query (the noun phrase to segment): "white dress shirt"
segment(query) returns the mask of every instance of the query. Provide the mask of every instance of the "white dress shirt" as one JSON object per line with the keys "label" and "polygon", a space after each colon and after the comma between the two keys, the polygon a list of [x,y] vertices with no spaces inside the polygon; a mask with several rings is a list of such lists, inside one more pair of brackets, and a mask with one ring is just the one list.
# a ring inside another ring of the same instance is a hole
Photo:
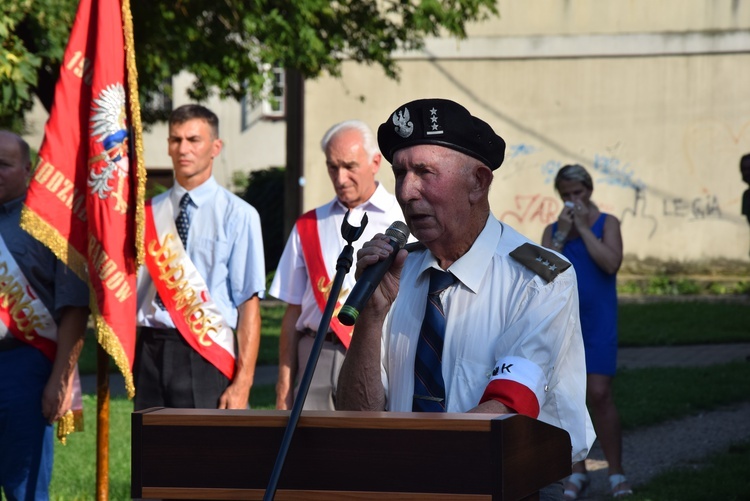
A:
{"label": "white dress shirt", "polygon": [[[571,437],[573,462],[584,459],[595,437],[585,402],[586,378],[584,351],[579,320],[576,277],[572,266],[549,283],[508,254],[529,240],[491,215],[484,229],[468,252],[447,269],[459,280],[441,295],[447,322],[442,364],[446,390],[446,407],[448,412],[465,412],[478,405],[497,363],[504,360],[526,366],[526,374],[538,375],[538,380],[529,389],[537,395],[540,411],[538,419],[568,431]],[[382,377],[389,411],[412,411],[415,353],[426,304],[429,276],[425,271],[432,267],[440,268],[429,250],[410,253],[402,272],[399,293],[384,323],[382,342]]]}
{"label": "white dress shirt", "polygon": [[[278,264],[276,273],[268,294],[290,304],[301,305],[301,314],[296,325],[297,330],[302,331],[306,329],[317,331],[322,317],[322,313],[315,299],[313,288],[314,284],[310,283],[298,231],[295,225]],[[378,233],[384,233],[394,221],[404,221],[403,215],[394,195],[390,194],[379,182],[376,190],[368,201],[351,210],[348,221],[353,226],[359,226],[363,215],[367,212],[368,222],[363,233],[352,245],[354,249],[354,261],[343,282],[339,301],[343,304],[355,283],[356,254],[363,244],[371,239]],[[333,280],[335,276],[337,260],[346,243],[341,234],[341,227],[347,208],[335,197],[332,201],[316,209],[319,239],[329,280]]]}

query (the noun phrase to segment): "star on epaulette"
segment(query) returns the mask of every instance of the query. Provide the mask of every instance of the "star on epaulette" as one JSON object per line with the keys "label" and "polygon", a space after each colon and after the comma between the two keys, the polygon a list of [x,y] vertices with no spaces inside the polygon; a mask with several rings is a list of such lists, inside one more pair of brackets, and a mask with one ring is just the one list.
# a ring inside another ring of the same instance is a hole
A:
{"label": "star on epaulette", "polygon": [[546,249],[527,242],[511,252],[510,256],[536,273],[548,282],[553,281],[559,274],[563,272],[571,266],[569,262],[559,257],[552,252]]}

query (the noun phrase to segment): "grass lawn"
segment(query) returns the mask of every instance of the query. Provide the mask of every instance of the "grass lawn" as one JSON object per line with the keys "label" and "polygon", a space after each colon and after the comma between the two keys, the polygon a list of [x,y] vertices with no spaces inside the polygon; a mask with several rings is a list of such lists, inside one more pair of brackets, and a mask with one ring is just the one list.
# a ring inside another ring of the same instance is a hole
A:
{"label": "grass lawn", "polygon": [[[705,369],[655,368],[620,371],[615,381],[615,391],[624,429],[631,429],[706,411],[721,405],[750,399],[746,389],[750,387],[750,363],[733,363]],[[750,342],[750,329],[747,321],[750,310],[745,304],[691,303],[626,304],[620,307],[621,344],[631,346],[696,344],[703,343]],[[689,500],[694,499],[750,499],[749,485],[746,480],[750,456],[750,444],[740,444],[724,454],[715,457],[711,467],[697,472],[674,472],[659,477],[638,491],[633,501]],[[56,459],[51,488],[51,500],[93,500],[95,493],[95,396],[87,395],[84,399],[86,432],[69,436],[67,446],[56,445]],[[125,399],[112,399],[110,414],[109,499],[130,499],[130,415],[133,403]],[[275,306],[262,308],[263,326],[259,364],[275,364],[277,360],[279,327],[284,308]],[[253,388],[251,406],[256,409],[272,409],[274,402],[274,387],[270,385]],[[83,372],[95,372],[95,342],[88,342],[80,365]]]}
{"label": "grass lawn", "polygon": [[[705,411],[718,406],[748,399],[746,388],[750,387],[750,363],[733,363],[706,369],[655,368],[622,371],[615,380],[615,391],[623,426],[626,430],[674,419]],[[95,417],[96,403],[94,395],[85,395],[84,403],[85,432],[71,435],[66,446],[56,444],[56,459],[51,488],[52,500],[93,500],[95,491],[95,442],[96,438]],[[112,399],[110,411],[110,499],[128,499],[130,482],[130,415],[133,403],[125,399]],[[704,495],[691,498],[672,495],[661,497],[662,489],[671,489],[669,482],[660,480],[654,497],[638,497],[637,500],[660,500],[709,499],[704,486],[715,480],[710,479],[701,483],[688,484]],[[251,406],[256,409],[272,409],[274,404],[274,387],[270,385],[253,389]],[[750,454],[750,446],[727,452],[728,456],[746,460],[743,467],[746,473]],[[750,499],[746,497],[719,497],[713,499]],[[653,491],[641,490],[644,495]]]}
{"label": "grass lawn", "polygon": [[731,303],[689,302],[659,303],[646,304],[620,304],[619,309],[619,346],[658,346],[725,343],[750,342],[750,306],[746,304]]}
{"label": "grass lawn", "polygon": [[[681,302],[672,303],[660,302],[651,304],[624,304],[619,306],[619,337],[621,346],[666,346],[673,345],[750,342],[750,306],[742,304],[719,303]],[[273,365],[278,363],[278,337],[285,306],[263,306],[261,310],[262,326],[258,365]],[[93,332],[89,332],[79,362],[80,371],[84,374],[96,374],[96,342]],[[111,362],[110,369],[116,371],[115,363]]]}
{"label": "grass lawn", "polygon": [[669,471],[656,477],[646,485],[638,488],[632,497],[628,497],[628,501],[702,501],[711,500],[734,501],[742,501],[750,499],[750,481],[748,481],[748,471],[750,471],[750,442],[741,442],[734,445],[726,452],[712,456],[705,462],[709,465],[700,470],[686,469]]}

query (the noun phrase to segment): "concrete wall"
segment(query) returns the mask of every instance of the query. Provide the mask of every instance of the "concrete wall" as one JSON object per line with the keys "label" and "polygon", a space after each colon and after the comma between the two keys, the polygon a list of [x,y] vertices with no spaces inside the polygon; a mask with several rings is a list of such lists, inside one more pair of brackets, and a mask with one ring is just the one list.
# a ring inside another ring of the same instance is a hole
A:
{"label": "concrete wall", "polygon": [[[492,209],[496,216],[538,241],[545,225],[554,220],[562,207],[551,183],[558,167],[571,162],[581,163],[591,171],[595,185],[593,201],[622,220],[626,253],[635,257],[692,262],[720,259],[748,260],[750,229],[740,210],[742,192],[747,188],[739,174],[739,160],[750,148],[750,1],[738,0],[575,0],[500,0],[500,18],[471,27],[468,40],[432,39],[421,53],[401,54],[401,81],[389,81],[379,69],[345,64],[342,79],[323,78],[307,83],[305,97],[305,209],[329,200],[332,194],[318,142],[328,125],[343,119],[361,118],[376,128],[398,106],[413,98],[442,97],[456,100],[492,125],[508,144],[505,163],[496,173],[491,193]],[[379,177],[390,189],[393,185],[389,165],[385,164]]]}

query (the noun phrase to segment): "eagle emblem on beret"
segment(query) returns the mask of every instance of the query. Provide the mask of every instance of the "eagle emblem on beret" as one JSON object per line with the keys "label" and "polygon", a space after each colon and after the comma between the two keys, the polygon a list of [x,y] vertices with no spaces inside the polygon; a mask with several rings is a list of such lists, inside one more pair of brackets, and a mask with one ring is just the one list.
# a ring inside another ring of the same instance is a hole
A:
{"label": "eagle emblem on beret", "polygon": [[402,110],[395,111],[392,118],[393,123],[396,127],[395,128],[396,133],[403,138],[408,138],[412,133],[414,128],[413,124],[410,120],[410,113],[407,107]]}

